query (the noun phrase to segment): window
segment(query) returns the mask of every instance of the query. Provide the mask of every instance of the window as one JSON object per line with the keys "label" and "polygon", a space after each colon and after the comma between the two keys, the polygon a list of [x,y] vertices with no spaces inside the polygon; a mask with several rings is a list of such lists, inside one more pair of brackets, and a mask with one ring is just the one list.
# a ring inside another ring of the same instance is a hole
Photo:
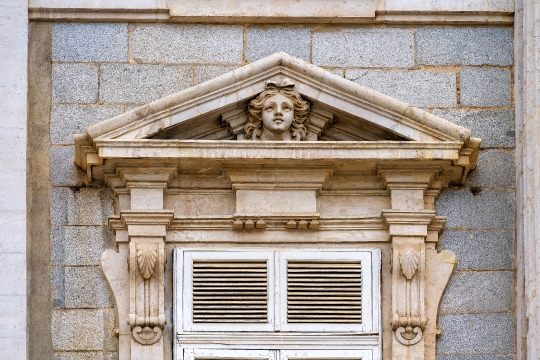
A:
{"label": "window", "polygon": [[335,251],[307,250],[297,251],[209,250],[183,250],[177,249],[175,253],[175,327],[177,336],[176,359],[270,359],[274,360],[303,359],[378,359],[380,354],[379,323],[380,312],[379,293],[380,250],[351,250]]}

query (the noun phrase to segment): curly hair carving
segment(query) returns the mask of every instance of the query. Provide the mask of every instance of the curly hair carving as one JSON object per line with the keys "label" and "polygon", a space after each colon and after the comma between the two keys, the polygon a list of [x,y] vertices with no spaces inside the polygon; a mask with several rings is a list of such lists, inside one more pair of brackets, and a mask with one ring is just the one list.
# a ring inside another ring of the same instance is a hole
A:
{"label": "curly hair carving", "polygon": [[245,140],[261,140],[262,130],[263,126],[262,117],[263,107],[266,100],[274,95],[281,94],[291,100],[294,106],[294,119],[289,129],[292,139],[298,141],[305,140],[307,132],[306,126],[309,122],[308,115],[310,111],[310,103],[302,98],[300,94],[294,90],[295,83],[288,79],[284,79],[279,83],[272,81],[266,82],[266,89],[254,99],[249,102],[248,109],[248,123],[244,126]]}

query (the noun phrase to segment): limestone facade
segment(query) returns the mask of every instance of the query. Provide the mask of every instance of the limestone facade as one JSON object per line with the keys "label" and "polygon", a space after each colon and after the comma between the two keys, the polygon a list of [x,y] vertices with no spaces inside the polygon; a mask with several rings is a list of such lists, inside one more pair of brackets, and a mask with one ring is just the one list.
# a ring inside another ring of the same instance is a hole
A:
{"label": "limestone facade", "polygon": [[[136,15],[103,8],[100,12],[56,11],[54,2],[30,4],[31,30],[45,42],[31,53],[48,54],[49,69],[39,69],[40,77],[50,79],[52,87],[38,98],[48,97],[49,109],[35,115],[42,123],[32,140],[28,152],[39,156],[50,172],[50,196],[42,197],[50,212],[51,225],[36,227],[27,248],[40,250],[51,261],[29,270],[36,281],[49,283],[49,310],[42,301],[34,314],[49,313],[49,324],[29,337],[29,354],[34,354],[32,339],[49,337],[49,353],[57,359],[84,358],[94,359],[117,358],[121,346],[115,333],[118,323],[114,294],[108,288],[100,258],[103,251],[114,247],[114,238],[106,219],[122,210],[120,199],[101,179],[86,185],[87,175],[74,165],[75,151],[73,135],[83,133],[89,126],[223,74],[277,52],[283,51],[345,78],[393,97],[471,130],[472,136],[482,138],[477,167],[463,185],[453,184],[439,195],[436,205],[437,215],[449,217],[437,248],[456,252],[458,261],[440,305],[437,356],[443,358],[494,356],[507,359],[520,354],[522,346],[516,339],[526,332],[516,322],[514,308],[523,303],[513,295],[521,275],[516,278],[514,252],[515,241],[514,206],[515,189],[514,160],[514,106],[518,107],[517,77],[514,72],[514,50],[518,51],[517,43],[513,43],[513,4],[499,4],[497,9],[484,8],[474,1],[465,9],[448,8],[450,3],[440,2],[440,9],[422,8],[432,15],[406,13],[407,5],[386,3],[395,7],[386,14],[379,9],[363,12],[355,19],[343,19],[335,28],[323,25],[327,19],[314,19],[293,24],[279,17],[262,20],[246,19],[246,14],[226,14],[232,23],[202,24],[201,18],[175,19],[172,24],[140,23],[137,16],[177,16],[164,4],[137,4],[152,11]],[[164,309],[172,310],[172,245],[165,245]],[[164,326],[165,358],[172,358],[172,322]],[[444,11],[473,10],[458,15],[449,26],[437,19]],[[230,194],[207,203],[219,203],[223,212],[232,209]],[[389,351],[393,337],[384,334],[382,352]],[[391,279],[383,279],[381,293],[390,293]],[[33,85],[35,93],[47,90],[45,81]],[[71,14],[83,14],[83,23],[71,23]],[[391,16],[401,17],[388,27],[379,26]],[[33,249],[28,261],[35,265],[40,257]],[[90,13],[112,17],[95,22]],[[39,177],[43,167],[32,170],[29,164],[29,173]],[[50,140],[50,146],[39,141],[41,132]],[[389,259],[389,247],[383,247],[383,261]],[[201,198],[193,194],[190,204]],[[135,16],[121,21],[117,16]],[[199,24],[183,23],[195,19]],[[78,9],[92,8],[87,3]],[[35,193],[35,184],[28,190]]]}

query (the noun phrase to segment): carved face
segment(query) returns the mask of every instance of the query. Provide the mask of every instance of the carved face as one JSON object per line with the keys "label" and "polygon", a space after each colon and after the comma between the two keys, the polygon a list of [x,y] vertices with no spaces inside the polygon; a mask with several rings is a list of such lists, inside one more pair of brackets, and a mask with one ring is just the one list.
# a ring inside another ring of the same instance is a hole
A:
{"label": "carved face", "polygon": [[288,131],[294,119],[294,105],[292,101],[280,93],[279,93],[271,97],[270,97],[264,102],[262,114],[262,121],[265,129],[275,134],[280,134]]}

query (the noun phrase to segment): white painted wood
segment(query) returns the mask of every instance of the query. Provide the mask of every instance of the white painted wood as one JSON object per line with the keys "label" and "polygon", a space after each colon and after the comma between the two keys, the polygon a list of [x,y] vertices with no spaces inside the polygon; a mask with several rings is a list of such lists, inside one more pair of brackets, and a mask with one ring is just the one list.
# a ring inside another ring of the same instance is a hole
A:
{"label": "white painted wood", "polygon": [[[373,281],[372,276],[373,272],[372,268],[372,251],[354,251],[349,250],[339,251],[303,251],[282,252],[280,256],[279,269],[281,276],[278,281],[280,289],[280,297],[278,303],[281,315],[280,320],[281,331],[305,331],[307,326],[311,331],[318,332],[342,332],[346,331],[365,332],[373,332],[373,294],[379,292],[378,286],[378,282]],[[345,261],[358,260],[362,263],[362,324],[355,324],[303,323],[287,323],[287,260],[309,260],[318,261],[341,260]],[[378,252],[378,250],[374,250],[373,252]]]}
{"label": "white painted wood", "polygon": [[339,350],[334,349],[330,350],[286,350],[280,351],[280,355],[279,360],[305,360],[316,359],[321,360],[325,359],[332,360],[340,359],[341,360],[351,359],[360,360],[358,359],[367,360],[375,360],[379,358],[377,351],[373,349],[369,350]]}
{"label": "white painted wood", "polygon": [[[344,324],[310,323],[309,328],[314,332],[375,332],[379,331],[380,305],[380,250],[358,251],[348,249],[339,251],[334,250],[330,251],[311,250],[274,252],[244,251],[176,251],[175,270],[175,302],[177,309],[175,314],[176,324],[181,324],[176,329],[176,333],[199,331],[285,331],[305,332],[307,324],[303,323],[287,323],[287,260],[341,260],[345,261],[358,260],[362,263],[362,324]],[[268,262],[268,324],[211,324],[194,323],[192,314],[193,308],[192,302],[193,296],[193,273],[192,268],[193,260],[256,260],[265,258]],[[183,279],[182,284],[177,280]]]}
{"label": "white painted wood", "polygon": [[264,360],[277,360],[277,351],[261,350],[241,350],[219,349],[186,349],[184,352],[184,360],[197,360],[201,359],[210,360],[229,359]]}
{"label": "white painted wood", "polygon": [[[184,258],[183,288],[182,297],[184,298],[183,305],[183,331],[189,331],[274,331],[274,289],[275,285],[274,266],[274,252],[244,251],[225,251],[184,251]],[[268,283],[267,287],[268,301],[268,323],[193,323],[193,313],[193,260],[267,260],[267,277]],[[177,321],[182,320],[177,317]]]}
{"label": "white painted wood", "polygon": [[[294,251],[259,251],[255,248],[237,248],[233,251],[214,249],[210,250],[175,250],[174,263],[175,330],[176,336],[175,359],[194,360],[198,357],[211,358],[229,357],[238,358],[263,355],[271,352],[258,353],[252,350],[284,350],[279,360],[314,357],[316,353],[322,356],[326,353],[329,358],[380,359],[381,334],[372,334],[379,331],[380,317],[380,249],[360,250],[349,249],[326,251],[318,249],[305,249]],[[269,322],[265,324],[194,324],[192,320],[193,278],[192,268],[193,260],[251,260],[266,259],[268,266],[268,310]],[[362,324],[287,324],[287,263],[288,259],[303,260],[342,260],[346,261],[359,260],[362,264]],[[332,349],[344,350],[333,354]]]}
{"label": "white painted wood", "polygon": [[197,348],[217,348],[240,349],[257,349],[282,350],[286,349],[290,350],[309,349],[347,349],[351,350],[364,349],[371,349],[378,348],[381,343],[379,335],[367,335],[355,333],[325,333],[318,332],[290,333],[274,332],[270,333],[260,332],[229,333],[219,332],[200,332],[196,333],[181,333],[176,336],[178,349],[182,349]]}

